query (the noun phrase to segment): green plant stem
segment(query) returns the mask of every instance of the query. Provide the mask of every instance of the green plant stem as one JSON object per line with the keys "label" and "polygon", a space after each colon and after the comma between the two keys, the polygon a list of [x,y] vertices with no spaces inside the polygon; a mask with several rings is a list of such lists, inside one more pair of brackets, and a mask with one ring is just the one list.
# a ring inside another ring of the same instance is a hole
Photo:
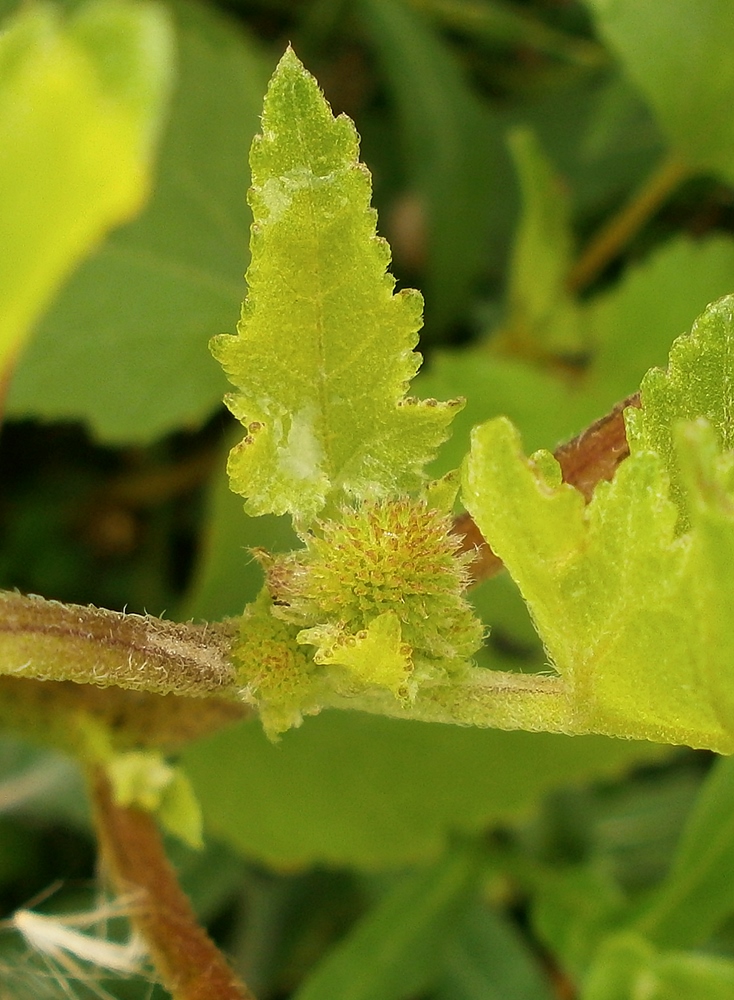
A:
{"label": "green plant stem", "polygon": [[135,902],[130,915],[132,924],[145,940],[162,983],[170,992],[174,1000],[254,1000],[254,996],[235,974],[197,920],[189,901],[183,892],[164,851],[159,832],[151,815],[136,807],[122,806],[115,802],[111,786],[103,769],[95,768],[90,776],[95,824],[98,833],[101,853],[107,870],[118,892],[123,895],[132,895]]}
{"label": "green plant stem", "polygon": [[650,740],[656,742],[707,748],[725,754],[734,753],[734,739],[720,730],[706,734],[691,731],[684,725],[653,724],[614,715],[602,720],[598,708],[593,714],[593,723],[589,722],[590,713],[586,698],[580,695],[559,676],[516,673],[473,668],[463,680],[421,689],[412,703],[403,703],[387,692],[375,690],[354,697],[330,696],[329,706],[341,709],[353,709],[396,718],[498,729],[552,732],[574,735],[600,734],[618,738]]}
{"label": "green plant stem", "polygon": [[669,196],[690,173],[689,167],[676,153],[667,156],[646,180],[642,186],[614,217],[607,222],[594,236],[572,268],[567,278],[567,291],[577,294],[585,290],[601,273],[608,264],[612,261],[662,205]]}
{"label": "green plant stem", "polygon": [[112,685],[129,690],[165,695],[236,697],[235,669],[228,655],[236,626],[226,623],[207,625],[174,623],[155,618],[73,605],[5,592],[0,594],[0,663],[4,674],[38,680],[71,681],[104,687]]}
{"label": "green plant stem", "polygon": [[[146,745],[174,747],[229,723],[252,711],[236,699],[242,697],[229,651],[236,626],[232,623],[204,627],[75,606],[14,594],[0,594],[0,664],[8,676],[0,677],[0,720],[37,738],[85,755],[84,717],[106,724],[117,746]],[[352,696],[329,694],[322,707],[357,710],[399,718],[473,726],[573,734],[599,733],[610,736],[703,747],[722,753],[734,753],[734,739],[719,729],[706,733],[688,731],[684,723],[658,724],[603,712],[590,702],[591,694],[576,691],[561,677],[470,668],[464,678],[420,689],[413,703],[401,702],[386,690],[374,689]],[[239,656],[247,635],[238,635]],[[80,719],[77,729],[69,719]]]}

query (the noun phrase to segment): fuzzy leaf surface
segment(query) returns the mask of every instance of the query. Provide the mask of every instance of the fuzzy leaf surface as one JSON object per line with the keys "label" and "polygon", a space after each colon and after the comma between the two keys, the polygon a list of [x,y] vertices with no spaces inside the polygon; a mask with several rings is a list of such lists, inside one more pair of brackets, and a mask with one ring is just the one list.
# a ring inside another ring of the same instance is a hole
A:
{"label": "fuzzy leaf surface", "polygon": [[734,298],[714,302],[694,325],[692,333],[674,342],[667,371],[652,370],[642,383],[643,409],[627,411],[630,457],[621,464],[612,483],[599,483],[588,507],[572,487],[561,483],[557,464],[547,452],[524,459],[516,430],[502,417],[476,428],[464,479],[464,500],[481,530],[519,585],[551,660],[566,683],[577,718],[598,731],[689,744],[730,752],[734,727],[734,700],[731,696],[731,610],[734,600],[730,566],[734,545],[734,498],[731,451],[734,440],[731,388],[734,339]]}
{"label": "fuzzy leaf surface", "polygon": [[667,371],[656,368],[649,371],[643,380],[641,388],[643,408],[639,413],[630,415],[628,435],[632,437],[635,449],[653,450],[662,457],[671,480],[671,495],[681,509],[682,529],[688,522],[681,471],[675,452],[674,431],[679,422],[705,418],[715,430],[720,445],[726,452],[734,448],[734,298],[724,297],[711,305],[695,322],[690,335],[679,337],[672,346]]}
{"label": "fuzzy leaf surface", "polygon": [[265,99],[262,134],[253,143],[251,158],[253,185],[249,197],[254,216],[251,244],[252,261],[247,276],[249,291],[236,337],[215,337],[212,350],[239,391],[227,398],[230,409],[247,427],[247,437],[230,455],[229,470],[233,490],[246,496],[248,514],[291,513],[304,525],[345,495],[361,498],[414,489],[420,484],[423,466],[446,435],[446,428],[457,405],[405,400],[405,391],[421,360],[413,350],[421,323],[422,299],[416,291],[393,292],[395,280],[385,271],[390,258],[388,245],[375,235],[376,216],[369,206],[371,184],[368,172],[358,161],[358,138],[351,120],[342,115],[335,120],[316,82],[289,49],[277,67]]}

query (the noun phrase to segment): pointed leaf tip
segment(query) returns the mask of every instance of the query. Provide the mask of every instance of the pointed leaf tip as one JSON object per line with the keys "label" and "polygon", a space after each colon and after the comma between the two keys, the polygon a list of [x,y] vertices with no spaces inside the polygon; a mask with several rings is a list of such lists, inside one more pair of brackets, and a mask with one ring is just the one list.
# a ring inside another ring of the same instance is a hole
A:
{"label": "pointed leaf tip", "polygon": [[411,289],[394,294],[395,279],[386,270],[391,258],[388,244],[377,235],[369,171],[358,161],[358,137],[352,121],[343,114],[335,119],[316,81],[289,47],[281,59],[269,85],[264,104],[261,132],[251,149],[252,185],[248,198],[254,215],[251,240],[252,260],[247,276],[249,289],[236,337],[222,336],[213,340],[212,349],[238,391],[225,401],[249,432],[230,457],[229,469],[233,491],[246,495],[249,514],[290,512],[304,527],[330,504],[415,490],[422,484],[423,467],[443,440],[458,405],[408,400],[404,394],[421,361],[414,349],[422,320],[422,296]]}

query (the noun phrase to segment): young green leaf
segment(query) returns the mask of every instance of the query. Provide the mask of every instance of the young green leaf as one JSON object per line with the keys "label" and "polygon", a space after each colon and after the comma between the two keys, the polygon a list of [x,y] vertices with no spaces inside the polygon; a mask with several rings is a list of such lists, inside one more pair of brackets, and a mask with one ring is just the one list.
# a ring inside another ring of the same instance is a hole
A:
{"label": "young green leaf", "polygon": [[641,388],[642,409],[629,414],[628,436],[635,451],[647,449],[655,452],[663,459],[671,485],[671,496],[680,508],[679,531],[685,530],[689,522],[678,459],[675,454],[674,432],[678,423],[702,417],[709,421],[716,432],[720,447],[729,452],[734,446],[734,299],[729,295],[710,305],[694,324],[690,334],[678,338],[672,346],[667,370],[653,369],[644,377]]}
{"label": "young green leaf", "polygon": [[[692,334],[675,342],[668,372],[651,371],[643,382],[642,411],[627,412],[631,455],[619,468],[612,483],[600,483],[587,507],[574,489],[560,482],[560,471],[549,453],[537,453],[528,462],[521,454],[518,435],[506,419],[493,420],[474,431],[472,452],[465,468],[465,501],[479,527],[518,583],[553,662],[566,683],[579,727],[585,723],[596,731],[682,742],[728,751],[734,731],[734,703],[731,698],[730,565],[726,556],[734,551],[734,522],[730,452],[734,434],[731,418],[731,356],[734,343],[733,298],[714,303],[696,323]],[[673,444],[679,422],[698,418],[710,420],[713,431],[694,425],[678,435],[682,467]]]}
{"label": "young green leaf", "polygon": [[316,83],[289,48],[280,61],[265,97],[262,134],[253,143],[251,158],[253,185],[249,197],[255,220],[251,240],[252,261],[247,276],[249,290],[236,336],[215,337],[212,350],[239,391],[226,399],[229,407],[248,429],[245,439],[230,455],[229,472],[233,490],[246,496],[248,513],[292,513],[302,530],[328,506],[334,507],[346,497],[362,499],[413,490],[420,484],[423,466],[446,435],[447,426],[460,404],[405,399],[405,389],[421,361],[413,349],[421,322],[422,298],[414,290],[393,294],[395,281],[385,270],[390,258],[388,245],[376,236],[368,173],[358,160],[358,139],[352,122],[343,115],[335,120]]}

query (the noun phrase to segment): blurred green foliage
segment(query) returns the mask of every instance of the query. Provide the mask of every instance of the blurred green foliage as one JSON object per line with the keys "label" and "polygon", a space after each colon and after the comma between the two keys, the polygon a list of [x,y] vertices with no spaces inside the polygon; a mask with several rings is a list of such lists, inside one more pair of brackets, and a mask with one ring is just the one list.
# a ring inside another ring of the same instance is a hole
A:
{"label": "blurred green foliage", "polygon": [[[14,367],[1,373],[7,390],[0,450],[0,585],[55,598],[209,620],[237,613],[256,594],[261,575],[247,548],[291,548],[291,531],[275,518],[249,519],[227,488],[223,468],[233,429],[220,405],[225,379],[205,348],[212,334],[235,331],[248,260],[247,157],[268,76],[289,39],[335,108],[352,116],[362,137],[361,157],[372,170],[380,232],[390,240],[398,284],[421,288],[427,303],[418,395],[469,400],[432,471],[454,469],[466,451],[470,426],[504,413],[521,429],[526,449],[553,448],[628,395],[710,300],[734,289],[734,143],[730,110],[734,103],[733,8],[727,0],[524,0],[229,0],[170,0],[178,64],[150,199],[139,217],[108,235],[61,289]],[[710,755],[607,740],[461,731],[343,714],[310,720],[275,748],[249,723],[188,749],[185,759],[210,825],[204,853],[170,846],[196,907],[262,1000],[299,996],[518,1000],[725,997],[733,990],[734,923],[731,765]],[[0,901],[8,914],[60,878],[65,885],[46,905],[63,909],[80,905],[94,862],[80,780],[69,763],[8,738],[0,744]],[[478,588],[474,600],[492,630],[481,664],[529,672],[545,669],[544,655],[513,584],[501,577]],[[22,980],[17,939],[0,934],[0,980],[20,996],[42,994]],[[52,176],[52,166],[38,150],[23,162],[22,184]],[[149,996],[149,983],[104,983],[112,997]],[[17,4],[0,0],[7,26]]]}

